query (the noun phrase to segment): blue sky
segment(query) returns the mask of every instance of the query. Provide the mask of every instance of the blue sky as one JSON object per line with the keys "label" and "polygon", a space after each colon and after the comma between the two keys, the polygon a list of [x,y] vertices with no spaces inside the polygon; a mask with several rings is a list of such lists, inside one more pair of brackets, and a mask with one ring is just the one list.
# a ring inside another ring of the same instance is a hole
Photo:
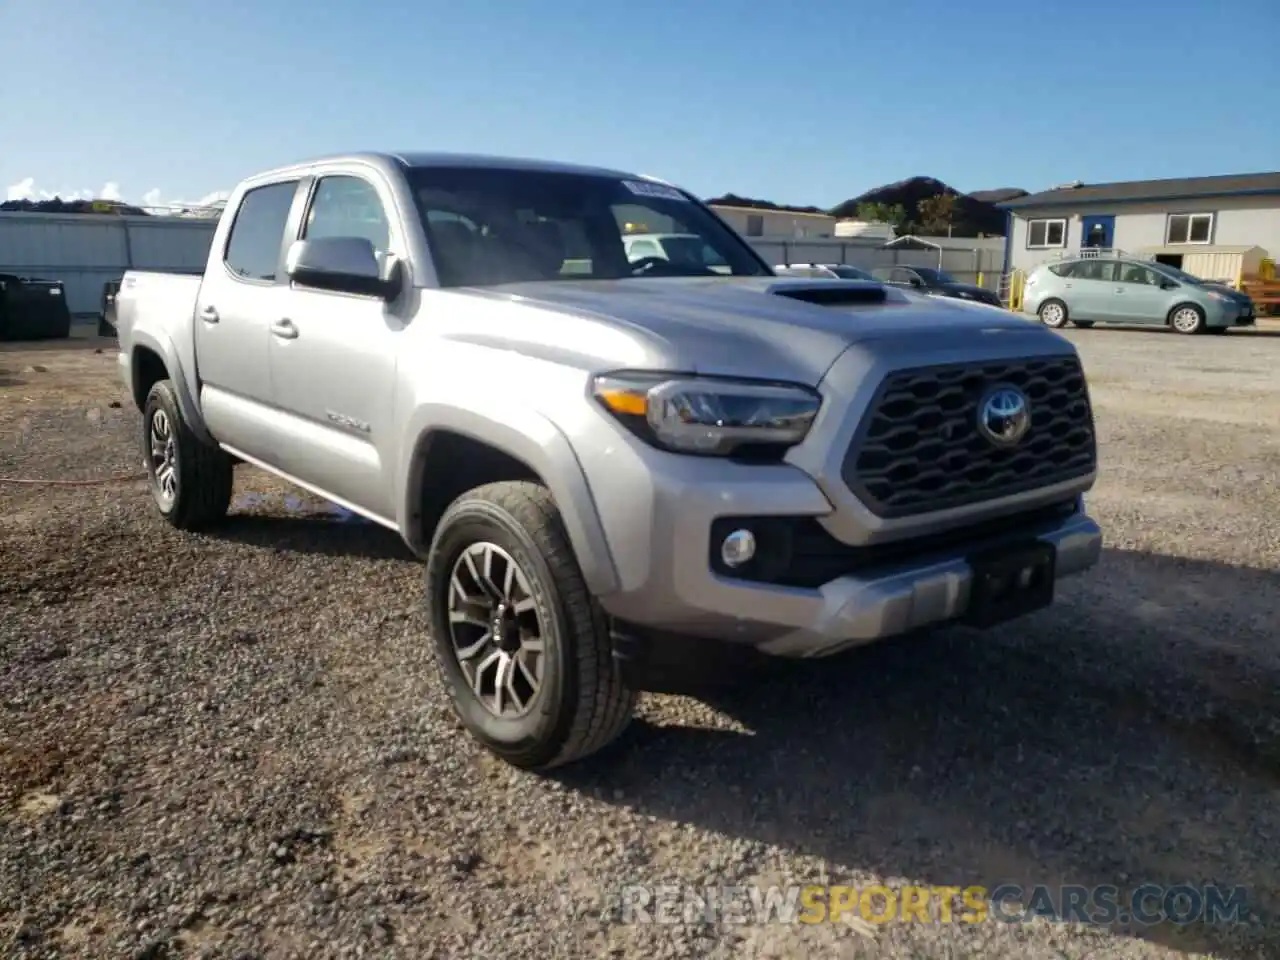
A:
{"label": "blue sky", "polygon": [[434,149],[511,154],[609,165],[665,177],[705,197],[730,192],[786,203],[830,206],[871,187],[916,174],[933,175],[964,191],[1014,185],[1035,191],[1066,180],[1099,181],[1280,170],[1279,4],[1274,0],[1117,0],[1111,3],[1053,3],[1007,0],[779,3],[774,0],[701,0],[697,3],[516,0],[303,3],[298,0],[3,0],[0,4],[0,184],[10,195],[107,191],[131,201],[193,201],[229,187],[254,170],[327,152],[357,149]]}

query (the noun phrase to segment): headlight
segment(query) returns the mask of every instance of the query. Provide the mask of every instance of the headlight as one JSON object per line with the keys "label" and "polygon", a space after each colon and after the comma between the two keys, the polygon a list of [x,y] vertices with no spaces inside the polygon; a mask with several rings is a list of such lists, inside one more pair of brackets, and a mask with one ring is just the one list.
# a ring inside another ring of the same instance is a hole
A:
{"label": "headlight", "polygon": [[805,437],[822,403],[818,393],[798,385],[645,373],[619,373],[595,378],[592,391],[601,404],[634,433],[652,444],[676,452],[712,456],[728,456],[767,451],[779,452],[798,443]]}

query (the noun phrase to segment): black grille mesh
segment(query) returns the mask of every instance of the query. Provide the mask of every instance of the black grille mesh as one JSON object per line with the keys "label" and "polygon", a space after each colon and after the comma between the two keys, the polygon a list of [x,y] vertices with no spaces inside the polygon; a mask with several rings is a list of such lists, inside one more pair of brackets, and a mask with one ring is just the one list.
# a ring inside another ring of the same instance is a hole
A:
{"label": "black grille mesh", "polygon": [[[1076,356],[1066,356],[926,367],[893,372],[882,384],[844,461],[843,480],[874,513],[885,518],[906,516],[966,505],[1089,475],[1096,467],[1096,445],[1092,414],[1083,372]],[[1009,383],[1021,389],[1031,401],[1032,425],[1026,437],[1014,448],[997,448],[977,430],[978,405],[990,388]]]}

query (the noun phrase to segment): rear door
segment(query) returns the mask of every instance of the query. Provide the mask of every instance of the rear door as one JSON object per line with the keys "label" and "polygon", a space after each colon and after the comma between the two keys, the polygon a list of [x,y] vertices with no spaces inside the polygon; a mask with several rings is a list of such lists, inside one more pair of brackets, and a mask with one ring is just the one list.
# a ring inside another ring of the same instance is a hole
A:
{"label": "rear door", "polygon": [[[395,447],[392,426],[398,347],[405,324],[394,308],[380,297],[335,292],[296,285],[286,287],[268,333],[274,395],[281,417],[276,458],[282,470],[343,502],[389,520],[395,517],[389,471],[383,469],[383,460]],[[371,241],[380,259],[393,252],[404,256],[403,241],[394,239],[389,192],[365,174],[345,171],[318,175],[310,191],[298,238],[362,237]]]}
{"label": "rear door", "polygon": [[297,178],[253,187],[244,193],[222,249],[210,257],[196,302],[195,337],[201,409],[212,432],[220,441],[249,456],[270,462],[273,445],[272,414],[273,394],[269,362],[269,321],[278,312],[288,289],[282,285],[285,234],[300,182]]}
{"label": "rear door", "polygon": [[1077,260],[1064,275],[1063,289],[1070,316],[1074,318],[1107,322],[1119,319],[1115,293],[1115,261],[1098,258]]}

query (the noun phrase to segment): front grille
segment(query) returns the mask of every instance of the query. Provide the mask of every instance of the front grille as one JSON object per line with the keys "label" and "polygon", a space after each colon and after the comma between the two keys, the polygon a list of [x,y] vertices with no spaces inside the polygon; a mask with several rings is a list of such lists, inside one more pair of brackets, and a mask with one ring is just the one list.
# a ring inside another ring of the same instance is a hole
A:
{"label": "front grille", "polygon": [[[1096,468],[1096,445],[1093,420],[1083,371],[1075,355],[917,368],[891,373],[881,385],[846,455],[842,472],[846,484],[878,517],[902,517],[976,503],[1085,476]],[[1027,435],[1013,448],[999,448],[978,430],[978,407],[986,392],[1001,383],[1018,387],[1030,400],[1032,423]]]}

